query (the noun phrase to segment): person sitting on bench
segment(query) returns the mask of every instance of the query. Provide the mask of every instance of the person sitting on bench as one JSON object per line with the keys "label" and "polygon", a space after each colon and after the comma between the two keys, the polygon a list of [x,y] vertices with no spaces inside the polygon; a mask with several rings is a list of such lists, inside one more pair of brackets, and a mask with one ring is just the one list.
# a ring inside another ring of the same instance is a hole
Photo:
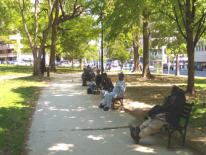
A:
{"label": "person sitting on bench", "polygon": [[112,91],[113,92],[110,92],[106,93],[100,103],[99,108],[103,108],[104,111],[108,111],[112,104],[112,100],[113,98],[122,96],[124,94],[126,87],[124,79],[124,74],[122,73],[121,72],[118,76],[118,81],[117,81],[115,86]]}
{"label": "person sitting on bench", "polygon": [[112,91],[114,87],[110,78],[106,76],[108,75],[105,73],[103,73],[102,76],[102,84],[101,82],[102,86],[102,90],[110,92]]}
{"label": "person sitting on bench", "polygon": [[95,76],[95,74],[90,66],[87,66],[87,68],[84,68],[83,71],[81,78],[82,78],[82,86],[86,86],[87,85],[87,81],[92,81],[92,80]]}
{"label": "person sitting on bench", "polygon": [[100,70],[98,68],[96,71],[95,81],[97,89],[100,89],[101,88],[102,78],[101,73],[100,75]]}
{"label": "person sitting on bench", "polygon": [[93,77],[90,82],[89,80],[87,92],[87,94],[95,94],[95,91],[97,87],[95,81]]}
{"label": "person sitting on bench", "polygon": [[173,86],[171,91],[171,95],[165,98],[163,105],[157,105],[152,108],[148,113],[148,115],[146,119],[140,126],[136,126],[130,125],[130,128],[131,136],[137,144],[139,141],[139,140],[145,137],[156,133],[159,132],[162,126],[169,123],[170,124],[175,127],[177,127],[179,126],[180,116],[183,110],[185,102],[186,102],[185,94],[183,90],[176,86]]}

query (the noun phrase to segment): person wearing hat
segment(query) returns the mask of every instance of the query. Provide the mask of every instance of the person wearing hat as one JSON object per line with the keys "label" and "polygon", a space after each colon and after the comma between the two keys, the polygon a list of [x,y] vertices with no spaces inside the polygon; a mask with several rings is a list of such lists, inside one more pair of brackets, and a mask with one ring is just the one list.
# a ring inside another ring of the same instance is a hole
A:
{"label": "person wearing hat", "polygon": [[123,95],[125,91],[126,87],[124,79],[124,75],[123,73],[119,73],[118,77],[118,81],[117,81],[115,86],[112,91],[113,92],[106,93],[100,103],[99,108],[103,108],[104,111],[108,111],[111,107],[112,103],[112,99],[118,97],[123,96]]}

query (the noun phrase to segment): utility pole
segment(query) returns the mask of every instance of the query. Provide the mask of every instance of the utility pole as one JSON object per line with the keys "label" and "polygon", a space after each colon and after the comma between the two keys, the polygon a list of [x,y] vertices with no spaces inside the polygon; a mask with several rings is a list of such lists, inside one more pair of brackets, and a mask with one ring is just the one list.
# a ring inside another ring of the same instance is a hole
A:
{"label": "utility pole", "polygon": [[102,75],[104,71],[103,60],[103,54],[104,56],[103,47],[104,49],[103,44],[103,7],[101,7],[101,12],[100,16],[101,20],[101,73]]}

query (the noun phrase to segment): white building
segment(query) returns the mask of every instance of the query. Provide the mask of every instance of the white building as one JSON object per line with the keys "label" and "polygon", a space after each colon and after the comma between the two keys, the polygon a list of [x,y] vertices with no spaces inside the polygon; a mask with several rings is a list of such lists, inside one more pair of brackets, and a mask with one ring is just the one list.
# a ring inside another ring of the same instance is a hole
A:
{"label": "white building", "polygon": [[195,48],[195,65],[197,70],[205,70],[206,68],[206,43],[201,43],[203,44],[198,44]]}

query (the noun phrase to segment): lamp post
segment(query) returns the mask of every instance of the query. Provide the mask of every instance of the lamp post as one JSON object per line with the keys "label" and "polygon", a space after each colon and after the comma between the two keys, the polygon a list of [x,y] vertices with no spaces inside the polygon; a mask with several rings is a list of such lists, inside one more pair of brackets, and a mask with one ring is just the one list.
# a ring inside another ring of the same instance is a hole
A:
{"label": "lamp post", "polygon": [[104,67],[103,64],[104,66],[103,61],[103,54],[104,56],[103,47],[104,49],[103,44],[103,6],[101,6],[100,21],[101,19],[101,73],[102,75],[104,71]]}

